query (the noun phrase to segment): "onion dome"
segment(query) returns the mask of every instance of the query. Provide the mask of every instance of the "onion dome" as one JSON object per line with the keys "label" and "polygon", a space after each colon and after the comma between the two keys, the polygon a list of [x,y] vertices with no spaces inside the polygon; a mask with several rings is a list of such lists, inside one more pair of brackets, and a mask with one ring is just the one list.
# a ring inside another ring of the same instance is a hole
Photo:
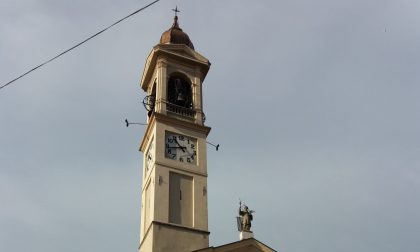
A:
{"label": "onion dome", "polygon": [[194,50],[194,47],[188,35],[184,32],[182,30],[179,26],[178,22],[178,18],[176,15],[174,18],[174,22],[171,28],[164,32],[161,37],[160,39],[160,43],[163,44],[171,43],[174,44],[182,44],[186,45],[192,49]]}

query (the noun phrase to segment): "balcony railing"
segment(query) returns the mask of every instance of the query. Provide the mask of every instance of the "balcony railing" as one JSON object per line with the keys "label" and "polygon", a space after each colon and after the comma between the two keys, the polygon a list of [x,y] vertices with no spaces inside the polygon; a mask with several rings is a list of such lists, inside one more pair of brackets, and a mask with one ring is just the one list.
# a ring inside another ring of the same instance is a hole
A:
{"label": "balcony railing", "polygon": [[174,103],[168,103],[167,101],[166,106],[166,110],[169,112],[173,113],[186,117],[193,119],[195,118],[195,116],[196,112],[193,109],[187,108],[173,104]]}

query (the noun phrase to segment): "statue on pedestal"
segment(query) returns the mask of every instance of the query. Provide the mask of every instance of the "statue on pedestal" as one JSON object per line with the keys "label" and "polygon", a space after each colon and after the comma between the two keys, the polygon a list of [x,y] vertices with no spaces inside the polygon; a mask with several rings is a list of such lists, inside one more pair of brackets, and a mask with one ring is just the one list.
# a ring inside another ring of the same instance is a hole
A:
{"label": "statue on pedestal", "polygon": [[239,216],[241,217],[237,217],[238,231],[245,231],[252,232],[250,231],[251,227],[251,221],[253,220],[253,216],[252,213],[256,212],[252,210],[249,210],[248,206],[247,206],[240,201],[239,204]]}

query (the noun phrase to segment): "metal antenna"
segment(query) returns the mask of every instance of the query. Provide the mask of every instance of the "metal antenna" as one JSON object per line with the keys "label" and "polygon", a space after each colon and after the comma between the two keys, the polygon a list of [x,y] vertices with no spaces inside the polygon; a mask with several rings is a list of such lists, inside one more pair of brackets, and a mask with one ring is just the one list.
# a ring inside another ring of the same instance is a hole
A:
{"label": "metal antenna", "polygon": [[147,125],[149,124],[139,123],[129,122],[127,121],[129,120],[125,119],[126,126],[127,128],[130,124],[143,125]]}
{"label": "metal antenna", "polygon": [[212,143],[207,141],[207,143],[214,147],[215,147],[215,148],[217,152],[220,146],[220,144],[215,145],[215,144]]}

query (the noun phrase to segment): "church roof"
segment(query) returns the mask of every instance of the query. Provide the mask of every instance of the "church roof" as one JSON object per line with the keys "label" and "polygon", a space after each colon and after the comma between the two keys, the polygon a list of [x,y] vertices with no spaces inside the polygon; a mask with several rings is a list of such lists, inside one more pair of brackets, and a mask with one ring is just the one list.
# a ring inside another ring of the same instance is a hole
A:
{"label": "church roof", "polygon": [[198,250],[192,251],[195,252],[228,252],[226,251],[233,252],[276,252],[275,250],[271,248],[259,241],[253,238],[248,238],[250,239],[246,239],[231,243],[223,245],[216,247],[210,247]]}
{"label": "church roof", "polygon": [[160,39],[160,43],[163,44],[169,44],[167,43],[174,44],[182,44],[186,45],[192,49],[194,50],[194,47],[188,35],[184,32],[182,30],[179,26],[178,21],[178,16],[175,15],[174,20],[172,27],[163,33]]}

